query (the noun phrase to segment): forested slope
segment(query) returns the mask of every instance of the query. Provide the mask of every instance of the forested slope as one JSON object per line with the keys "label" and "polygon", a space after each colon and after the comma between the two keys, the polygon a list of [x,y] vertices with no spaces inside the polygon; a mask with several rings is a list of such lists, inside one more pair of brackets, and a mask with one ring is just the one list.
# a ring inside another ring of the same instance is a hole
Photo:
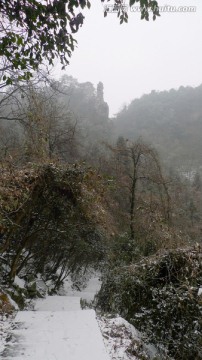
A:
{"label": "forested slope", "polygon": [[195,167],[202,166],[202,158],[201,160],[202,146],[201,138],[202,130],[202,85],[196,88],[188,87],[181,87],[177,90],[172,89],[169,91],[158,92],[154,91],[147,95],[143,95],[140,99],[135,99],[119,113],[114,121],[115,130],[117,135],[121,135],[131,139],[137,138],[141,136],[147,141],[154,145],[168,165],[177,166],[181,165],[185,168],[191,169]]}

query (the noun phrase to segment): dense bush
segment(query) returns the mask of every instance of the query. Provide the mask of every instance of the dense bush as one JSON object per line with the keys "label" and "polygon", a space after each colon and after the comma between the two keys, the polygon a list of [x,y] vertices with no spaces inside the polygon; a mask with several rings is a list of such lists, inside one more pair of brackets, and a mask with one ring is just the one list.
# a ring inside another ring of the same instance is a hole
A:
{"label": "dense bush", "polygon": [[5,170],[0,174],[3,181],[0,190],[0,250],[2,263],[2,271],[4,271],[4,278],[9,277],[12,282],[16,274],[25,276],[39,273],[43,274],[45,280],[55,277],[55,282],[58,286],[69,272],[75,272],[90,266],[95,266],[105,255],[105,245],[108,222],[108,217],[102,201],[103,189],[101,180],[92,169],[86,169],[78,165],[57,166],[52,164],[42,166],[33,166],[29,169],[14,170],[10,171]]}
{"label": "dense bush", "polygon": [[155,343],[162,352],[162,357],[167,354],[175,359],[187,360],[198,359],[202,359],[202,305],[201,296],[199,296],[199,289],[202,284],[202,254],[200,249],[188,249],[186,250],[173,250],[162,255],[154,256],[141,261],[138,264],[125,267],[117,267],[106,274],[103,280],[102,287],[98,295],[98,305],[102,310],[106,311],[119,313],[144,333],[149,341]]}

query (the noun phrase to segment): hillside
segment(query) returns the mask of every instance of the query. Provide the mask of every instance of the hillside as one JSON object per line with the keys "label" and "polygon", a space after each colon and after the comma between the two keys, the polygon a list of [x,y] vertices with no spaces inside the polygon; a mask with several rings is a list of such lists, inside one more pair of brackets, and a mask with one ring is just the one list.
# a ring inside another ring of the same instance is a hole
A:
{"label": "hillside", "polygon": [[134,100],[118,114],[114,121],[116,136],[121,135],[131,139],[141,137],[153,145],[161,155],[163,160],[170,166],[178,167],[179,165],[189,170],[193,168],[202,166],[202,158],[201,160],[202,146],[201,138],[202,130],[202,85],[196,88],[188,87],[181,87],[177,90],[172,89],[168,91],[159,92],[153,91],[148,95],[144,95],[139,99]]}

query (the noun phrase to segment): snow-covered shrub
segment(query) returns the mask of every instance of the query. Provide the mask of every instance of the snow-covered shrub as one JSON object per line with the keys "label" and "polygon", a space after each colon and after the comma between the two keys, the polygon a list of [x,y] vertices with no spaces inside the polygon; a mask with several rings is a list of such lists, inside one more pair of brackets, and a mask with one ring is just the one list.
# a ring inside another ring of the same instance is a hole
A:
{"label": "snow-covered shrub", "polygon": [[163,254],[144,259],[137,264],[123,267],[117,267],[106,274],[100,291],[98,295],[98,305],[105,311],[118,312],[130,322],[139,330],[145,333],[149,341],[155,343],[162,349],[163,353],[171,356],[175,359],[188,360],[197,360],[202,359],[202,302],[199,293],[199,289],[202,282],[202,254],[200,249],[189,248],[189,249],[169,251]]}

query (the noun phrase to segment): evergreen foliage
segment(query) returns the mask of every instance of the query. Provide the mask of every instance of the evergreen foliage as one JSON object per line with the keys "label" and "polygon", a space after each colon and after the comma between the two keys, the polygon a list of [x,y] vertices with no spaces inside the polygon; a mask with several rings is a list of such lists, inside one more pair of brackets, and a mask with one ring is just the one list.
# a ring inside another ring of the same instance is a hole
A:
{"label": "evergreen foliage", "polygon": [[146,259],[142,259],[139,263],[123,267],[117,267],[106,273],[104,277],[102,286],[98,296],[98,305],[104,311],[119,313],[130,322],[135,325],[137,329],[143,332],[148,340],[156,344],[162,352],[162,360],[166,354],[177,360],[181,360],[202,359],[202,344],[201,340],[202,326],[201,318],[202,308],[201,295],[199,295],[199,290],[202,283],[202,254],[200,248],[190,248],[170,251],[163,254],[156,255]]}
{"label": "evergreen foliage", "polygon": [[[38,70],[40,65],[46,60],[49,65],[53,65],[55,58],[59,58],[63,68],[69,63],[69,58],[75,46],[75,40],[72,35],[77,32],[84,22],[84,17],[81,11],[85,8],[90,8],[91,5],[89,0],[45,0],[41,1],[35,0],[8,0],[0,2],[0,12],[1,16],[0,33],[0,54],[1,58],[0,77],[2,82],[1,86],[8,85],[20,80],[29,80],[35,70]],[[152,11],[154,20],[159,14],[157,1],[151,1],[137,0],[141,5],[141,18],[149,21],[149,10]],[[116,2],[119,8],[118,15],[120,19],[120,23],[127,22],[128,18],[127,12],[119,2]],[[107,10],[103,13],[107,16]],[[130,1],[132,6],[134,1]],[[105,2],[105,0],[100,1]]]}

